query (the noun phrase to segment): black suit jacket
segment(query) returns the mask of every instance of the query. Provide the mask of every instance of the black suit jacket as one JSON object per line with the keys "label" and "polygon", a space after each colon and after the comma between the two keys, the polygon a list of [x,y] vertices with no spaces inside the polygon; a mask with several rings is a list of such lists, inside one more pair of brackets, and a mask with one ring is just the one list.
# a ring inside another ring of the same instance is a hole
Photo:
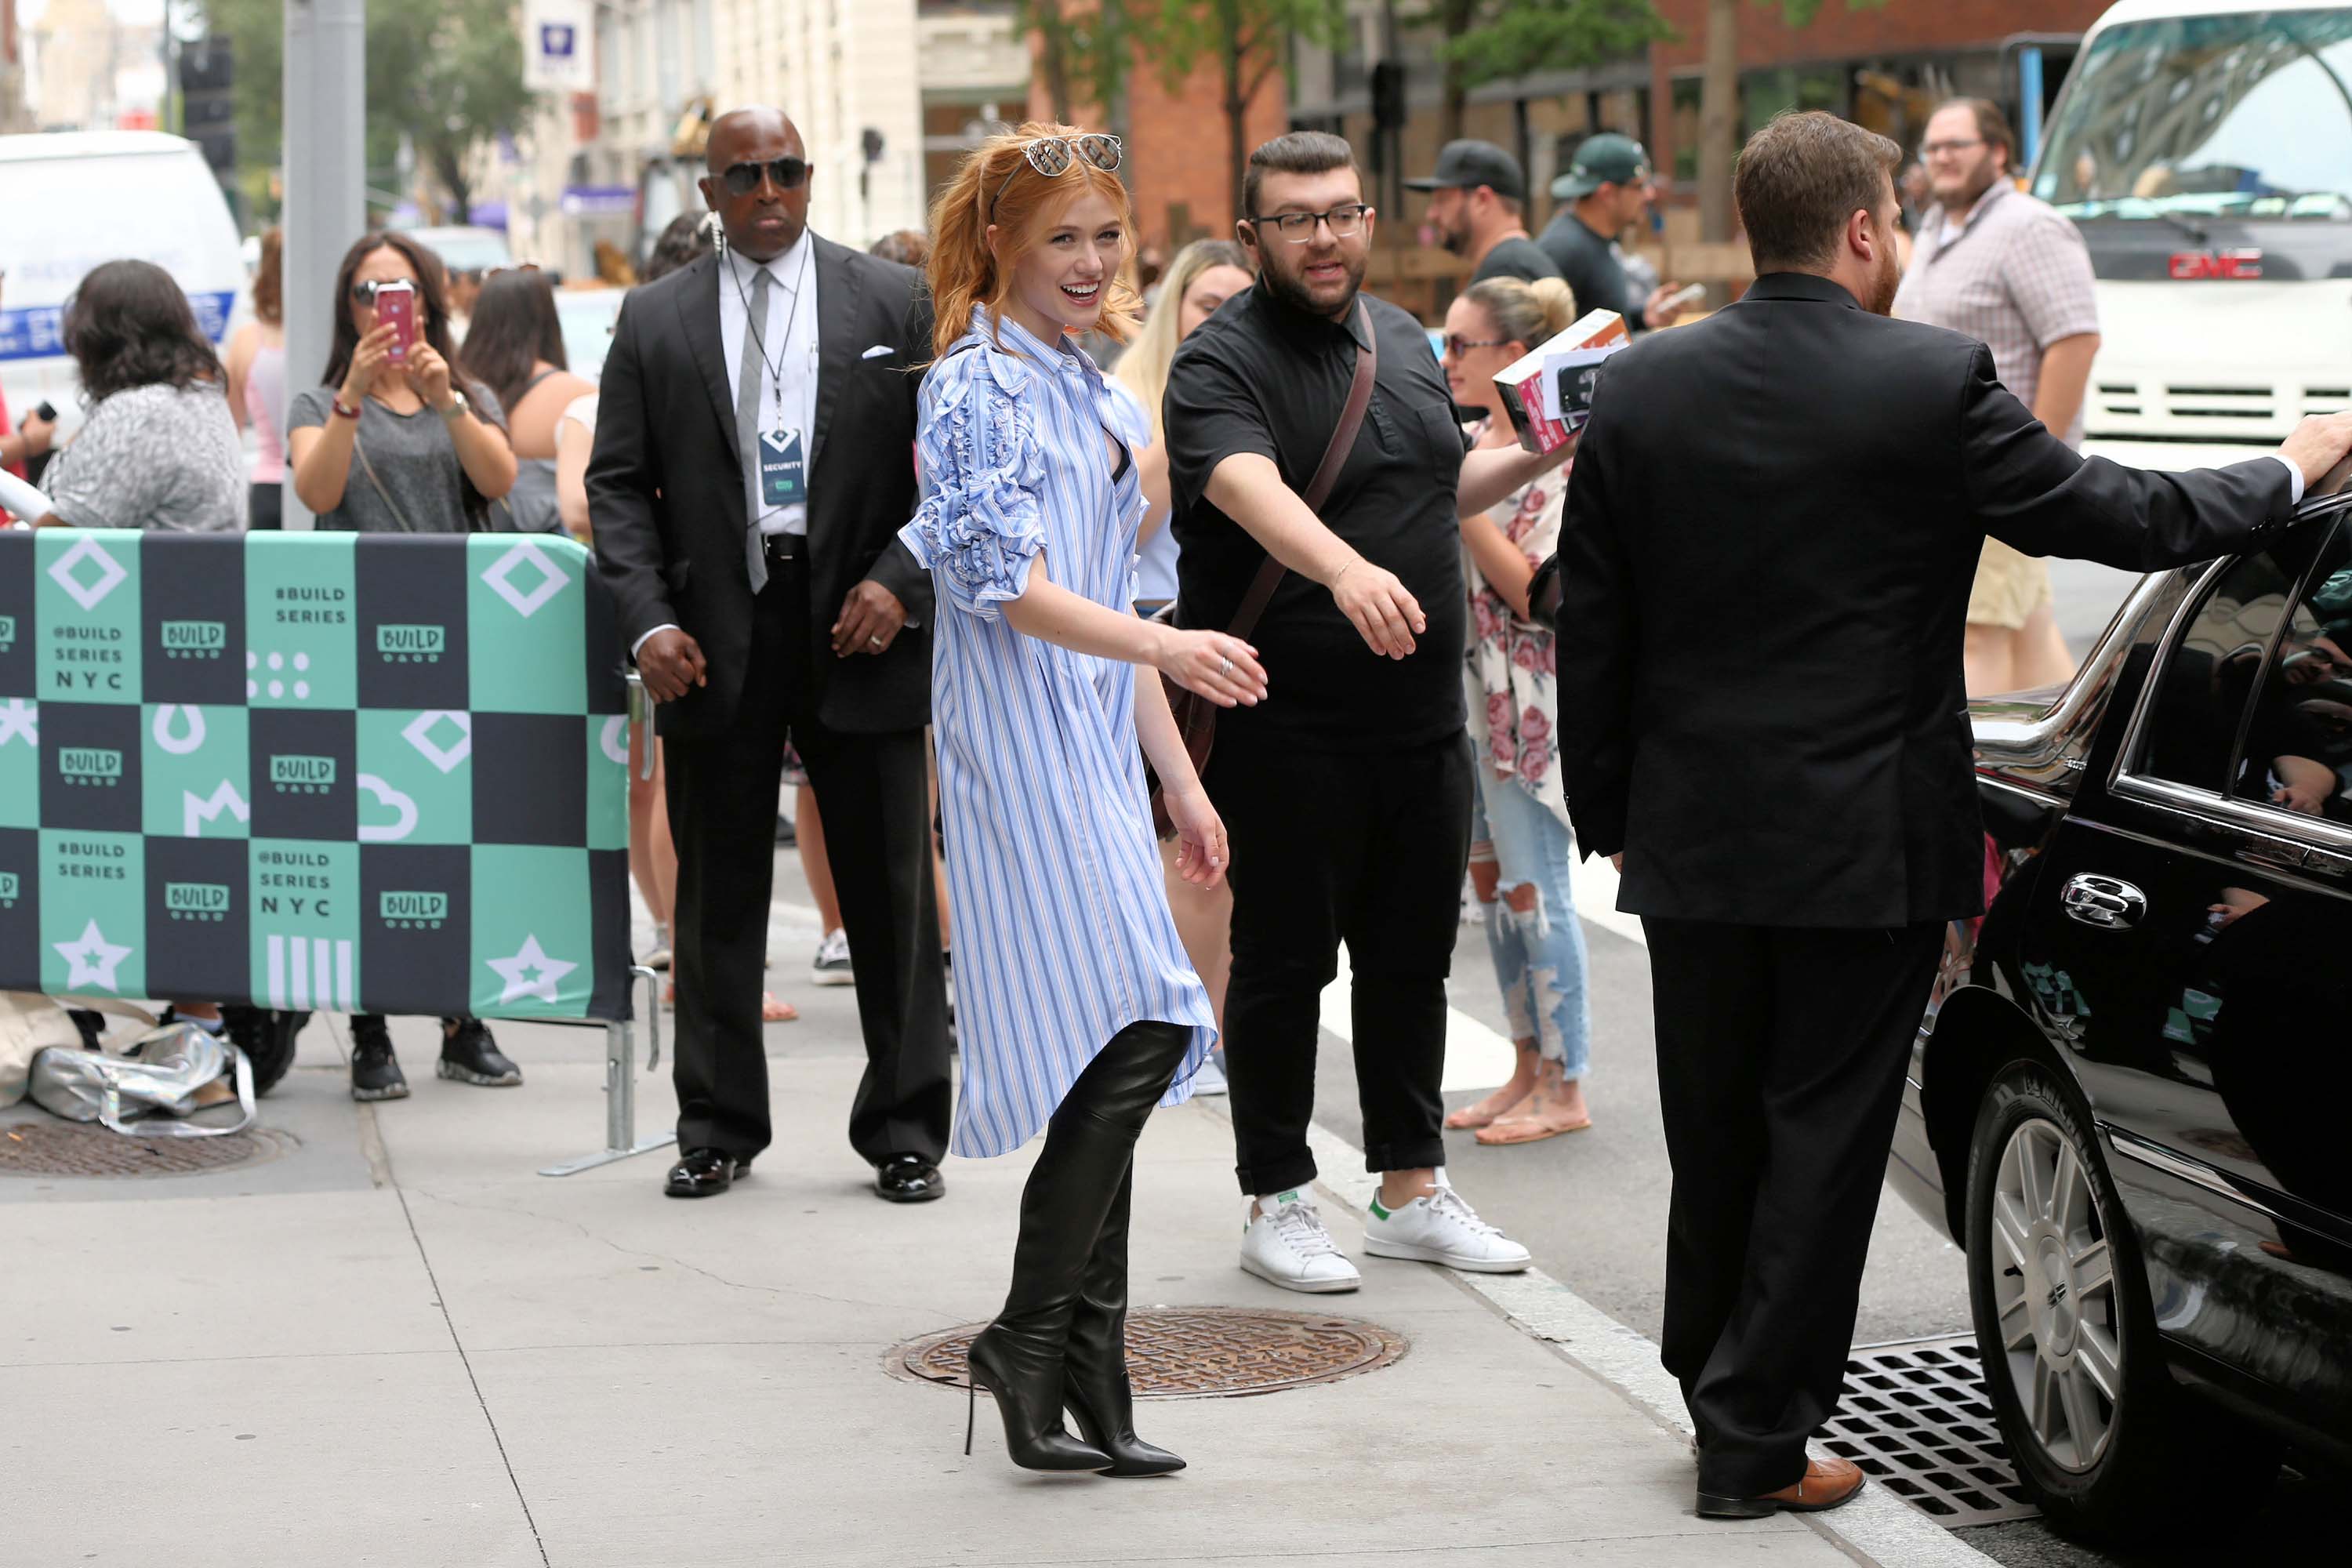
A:
{"label": "black suit jacket", "polygon": [[1981,910],[1982,855],[1961,659],[1966,605],[1986,533],[2023,551],[2149,571],[2237,552],[2289,518],[2292,479],[2269,457],[2215,470],[2161,476],[2077,456],[1998,383],[1988,349],[1961,334],[1869,314],[1839,285],[1806,274],[1762,277],[1741,302],[1696,325],[1643,338],[1605,370],[1570,477],[1559,556],[1559,707],[1565,786],[1578,837],[1587,854],[1626,853],[1621,907],[1636,914],[1777,926],[1884,927],[1969,916]]}
{"label": "black suit jacket", "polygon": [[[707,734],[730,723],[740,702],[754,605],[745,557],[745,483],[719,319],[719,260],[709,256],[635,291],[625,300],[602,375],[596,436],[586,482],[599,566],[616,598],[625,647],[663,623],[677,624],[698,642],[709,664],[709,685],[658,710],[664,733]],[[895,537],[918,502],[913,458],[919,366],[929,359],[930,310],[913,270],[812,237],[818,310],[819,369],[809,468],[810,635],[820,722],[841,733],[870,733],[917,728],[929,721],[932,580]],[[826,634],[850,588],[869,576],[898,596],[913,623],[881,654],[835,658]],[[889,353],[863,358],[877,344]]]}

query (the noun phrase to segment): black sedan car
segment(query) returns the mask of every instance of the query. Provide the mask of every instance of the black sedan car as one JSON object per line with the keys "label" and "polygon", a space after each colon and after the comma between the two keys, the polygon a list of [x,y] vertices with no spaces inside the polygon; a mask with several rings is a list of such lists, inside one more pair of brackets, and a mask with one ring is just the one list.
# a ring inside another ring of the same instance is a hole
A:
{"label": "black sedan car", "polygon": [[2061,690],[1973,704],[1989,913],[1953,927],[1908,1076],[1889,1181],[1967,1250],[1973,1315],[1992,1403],[2021,1475],[2056,1521],[2105,1533],[2179,1517],[2178,1500],[2259,1486],[2275,1474],[2284,1444],[2335,1464],[2352,1461],[2352,493],[2306,500],[2298,521],[2264,552],[2147,578],[2132,594],[2073,683]]}

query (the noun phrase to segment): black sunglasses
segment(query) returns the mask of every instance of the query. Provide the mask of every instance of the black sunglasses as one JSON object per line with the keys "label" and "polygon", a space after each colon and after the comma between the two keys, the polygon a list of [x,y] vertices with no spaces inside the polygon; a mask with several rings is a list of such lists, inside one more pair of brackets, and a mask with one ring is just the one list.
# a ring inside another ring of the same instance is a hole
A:
{"label": "black sunglasses", "polygon": [[795,190],[806,182],[810,170],[809,163],[800,157],[785,156],[766,163],[742,162],[729,165],[720,175],[724,187],[730,195],[743,197],[754,194],[760,187],[763,174],[780,190]]}
{"label": "black sunglasses", "polygon": [[[390,285],[385,280],[360,279],[353,282],[350,289],[350,297],[353,302],[364,306],[373,306],[380,290]],[[415,284],[407,284],[405,280],[401,280],[406,287],[416,288]],[[418,289],[420,297],[423,291]]]}

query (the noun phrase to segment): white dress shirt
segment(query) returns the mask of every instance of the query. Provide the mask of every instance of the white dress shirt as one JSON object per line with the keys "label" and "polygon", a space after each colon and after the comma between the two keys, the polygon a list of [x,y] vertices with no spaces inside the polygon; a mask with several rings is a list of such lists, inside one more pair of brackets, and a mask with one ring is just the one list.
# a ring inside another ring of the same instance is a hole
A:
{"label": "white dress shirt", "polygon": [[[729,388],[740,386],[744,353],[763,354],[758,432],[763,436],[780,428],[799,431],[804,464],[809,457],[816,409],[818,328],[817,286],[811,236],[806,231],[790,249],[761,265],[730,249],[726,252],[719,290],[719,320]],[[761,533],[806,535],[806,503],[798,502],[768,509],[753,521]],[[746,329],[753,274],[763,266],[770,275],[766,316],[756,337]],[[757,450],[740,455],[756,472]]]}

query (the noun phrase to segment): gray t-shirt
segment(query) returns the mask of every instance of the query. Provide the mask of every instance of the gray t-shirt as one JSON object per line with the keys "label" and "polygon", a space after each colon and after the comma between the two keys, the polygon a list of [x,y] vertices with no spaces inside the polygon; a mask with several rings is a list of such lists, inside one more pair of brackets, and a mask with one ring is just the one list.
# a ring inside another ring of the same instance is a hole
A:
{"label": "gray t-shirt", "polygon": [[[316,520],[321,530],[392,532],[462,533],[469,531],[464,506],[463,473],[447,422],[429,406],[407,416],[394,413],[373,398],[362,399],[359,429],[341,505]],[[326,426],[337,389],[317,388],[297,395],[290,403],[287,431]],[[504,417],[496,397],[477,384],[466,392],[478,416],[494,420]],[[369,477],[369,465],[390,499],[390,505]]]}
{"label": "gray t-shirt", "polygon": [[162,383],[116,392],[92,408],[81,431],[51,462],[43,478],[54,512],[67,523],[76,527],[223,531],[241,531],[247,524],[247,497],[242,446],[222,386],[199,381],[184,389]]}

